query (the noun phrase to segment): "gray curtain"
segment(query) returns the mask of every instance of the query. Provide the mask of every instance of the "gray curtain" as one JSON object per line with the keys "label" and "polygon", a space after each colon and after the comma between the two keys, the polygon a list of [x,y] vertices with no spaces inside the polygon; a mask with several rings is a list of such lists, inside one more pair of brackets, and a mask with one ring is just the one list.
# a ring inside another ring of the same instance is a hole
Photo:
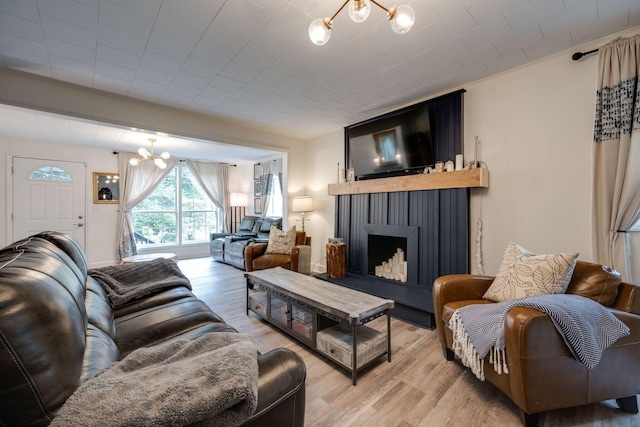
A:
{"label": "gray curtain", "polygon": [[137,254],[131,210],[154,190],[177,165],[177,160],[173,159],[166,160],[167,167],[163,169],[158,168],[152,161],[143,161],[137,166],[130,165],[129,160],[134,157],[140,157],[136,154],[130,153],[119,153],[120,192],[120,208],[118,214],[118,221],[116,257],[119,263],[125,257]]}
{"label": "gray curtain", "polygon": [[261,207],[262,217],[265,216],[269,205],[272,201],[273,187],[275,181],[273,176],[278,175],[279,179],[278,181],[280,190],[282,193],[282,158],[269,161],[263,162],[260,164],[261,170],[260,184],[261,192]]}
{"label": "gray curtain", "polygon": [[229,194],[229,165],[227,164],[200,162],[187,159],[186,163],[194,177],[213,203],[223,212],[223,216],[222,220],[224,232],[228,232],[231,228],[230,219],[231,221]]}
{"label": "gray curtain", "polygon": [[618,270],[625,281],[638,282],[640,277],[633,277],[632,244],[632,239],[636,239],[640,233],[633,233],[628,231],[640,218],[640,89],[638,85],[638,77],[640,70],[640,35],[629,38],[618,38],[599,49],[599,69],[596,98],[596,114],[594,130],[594,150],[592,222],[592,248],[595,262],[610,266]]}

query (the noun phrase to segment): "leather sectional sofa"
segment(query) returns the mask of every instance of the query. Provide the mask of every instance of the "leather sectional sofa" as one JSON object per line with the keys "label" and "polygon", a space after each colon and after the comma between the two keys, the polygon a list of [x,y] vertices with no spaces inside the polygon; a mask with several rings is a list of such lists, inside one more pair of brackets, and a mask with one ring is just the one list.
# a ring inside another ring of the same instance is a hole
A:
{"label": "leather sectional sofa", "polygon": [[267,217],[263,218],[255,216],[245,216],[242,220],[237,232],[232,234],[217,237],[214,233],[211,243],[211,253],[214,260],[228,264],[240,269],[245,270],[245,250],[247,246],[255,242],[268,242],[270,231],[272,225],[280,229],[282,228],[282,218],[278,217]]}
{"label": "leather sectional sofa", "polygon": [[[0,249],[0,375],[0,425],[48,425],[65,410],[63,406],[78,388],[108,366],[118,362],[137,349],[144,347],[148,350],[166,343],[190,342],[211,333],[236,331],[184,286],[164,289],[130,301],[116,309],[112,309],[105,290],[88,272],[87,260],[78,243],[65,234],[46,231]],[[257,392],[257,408],[243,425],[303,426],[304,418],[306,369],[302,360],[291,350],[279,348],[257,356],[258,375]]]}

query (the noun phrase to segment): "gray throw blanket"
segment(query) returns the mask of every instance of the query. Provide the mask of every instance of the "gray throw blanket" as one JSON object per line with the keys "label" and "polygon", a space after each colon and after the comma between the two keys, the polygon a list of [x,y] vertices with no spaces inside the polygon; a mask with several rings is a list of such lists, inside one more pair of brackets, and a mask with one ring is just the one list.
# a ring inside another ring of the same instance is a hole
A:
{"label": "gray throw blanket", "polygon": [[62,406],[50,425],[54,427],[59,426],[111,427],[120,426],[180,426],[192,424],[207,426],[233,426],[241,424],[253,414],[257,406],[257,392],[258,376],[257,349],[249,336],[235,333],[213,332],[204,335],[192,341],[179,340],[136,350],[120,361],[114,363],[80,386]]}
{"label": "gray throw blanket", "polygon": [[88,274],[96,280],[105,290],[112,308],[117,308],[131,301],[158,291],[179,286],[184,286],[191,290],[190,281],[181,271],[175,262],[168,259],[159,258],[151,261],[110,266],[89,270]]}
{"label": "gray throw blanket", "polygon": [[562,337],[575,358],[589,368],[597,366],[605,349],[620,338],[630,334],[629,328],[602,305],[590,299],[576,295],[566,294],[555,294],[530,297],[492,304],[474,304],[462,307],[455,312],[449,322],[449,326],[453,332],[453,351],[469,369],[479,378],[484,381],[483,359],[489,354],[495,370],[500,374],[503,370],[508,374],[508,369],[504,353],[504,322],[509,310],[517,306],[534,308],[547,314]]}

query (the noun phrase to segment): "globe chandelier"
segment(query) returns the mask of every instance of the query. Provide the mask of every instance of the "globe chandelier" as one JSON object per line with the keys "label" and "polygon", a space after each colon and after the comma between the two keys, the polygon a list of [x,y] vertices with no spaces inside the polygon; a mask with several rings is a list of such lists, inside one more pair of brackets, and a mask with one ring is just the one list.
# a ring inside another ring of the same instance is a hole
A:
{"label": "globe chandelier", "polygon": [[368,17],[371,11],[371,2],[385,11],[386,11],[388,20],[393,31],[399,34],[405,34],[410,30],[415,21],[415,14],[413,9],[407,5],[395,6],[387,8],[375,0],[346,0],[338,10],[329,18],[318,18],[311,22],[308,32],[312,42],[317,45],[324,45],[329,40],[334,19],[347,4],[349,4],[348,11],[349,15],[353,21],[357,23],[364,22]]}
{"label": "globe chandelier", "polygon": [[170,158],[170,154],[166,151],[162,152],[159,156],[154,156],[154,144],[157,140],[153,138],[149,138],[148,140],[151,144],[151,151],[148,151],[146,148],[142,147],[138,149],[138,153],[142,158],[131,158],[129,161],[132,166],[138,166],[142,161],[147,160],[152,160],[157,167],[161,169],[166,169],[167,165],[165,161]]}

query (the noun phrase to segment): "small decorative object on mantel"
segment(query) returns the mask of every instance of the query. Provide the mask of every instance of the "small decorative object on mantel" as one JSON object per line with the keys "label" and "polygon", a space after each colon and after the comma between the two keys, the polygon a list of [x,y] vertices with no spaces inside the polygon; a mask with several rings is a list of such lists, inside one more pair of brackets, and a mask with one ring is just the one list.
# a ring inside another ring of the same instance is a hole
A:
{"label": "small decorative object on mantel", "polygon": [[447,172],[454,171],[454,165],[453,161],[449,160],[450,161],[447,161],[445,165],[445,169]]}
{"label": "small decorative object on mantel", "polygon": [[435,164],[435,172],[438,173],[443,172],[444,170],[444,163],[441,161],[437,161]]}
{"label": "small decorative object on mantel", "polygon": [[353,168],[349,168],[346,172],[346,180],[347,182],[351,182],[355,180],[354,170]]}
{"label": "small decorative object on mantel", "polygon": [[463,154],[458,154],[456,155],[455,166],[455,170],[457,171],[462,170],[464,169],[464,165]]}
{"label": "small decorative object on mantel", "polygon": [[478,141],[478,136],[474,136],[474,160],[472,165],[471,168],[474,169],[478,167],[479,167],[479,165],[477,159]]}

